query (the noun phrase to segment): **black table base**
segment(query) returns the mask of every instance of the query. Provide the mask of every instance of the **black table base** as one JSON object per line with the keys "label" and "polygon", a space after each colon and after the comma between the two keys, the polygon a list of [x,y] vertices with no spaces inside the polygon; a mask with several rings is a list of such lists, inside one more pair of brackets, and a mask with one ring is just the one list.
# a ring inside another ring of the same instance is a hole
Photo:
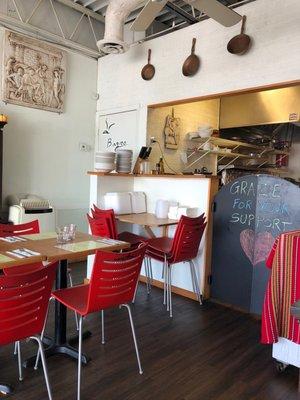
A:
{"label": "black table base", "polygon": [[13,388],[7,384],[0,383],[0,391],[1,395],[9,395],[13,393]]}
{"label": "black table base", "polygon": [[[78,360],[78,350],[71,346],[71,342],[72,343],[78,342],[78,334],[68,340],[67,339],[66,331],[67,329],[67,310],[65,306],[59,302],[55,300],[55,326],[54,339],[50,343],[49,347],[45,350],[45,354],[46,358],[56,355],[62,355],[67,356],[73,359]],[[62,289],[67,287],[67,260],[62,260],[59,264],[56,275],[56,289]],[[35,365],[36,359],[36,355],[24,361],[24,367],[30,367]],[[82,362],[85,366],[90,360],[90,357],[82,353]],[[91,336],[91,332],[85,332],[83,335],[83,340]]]}

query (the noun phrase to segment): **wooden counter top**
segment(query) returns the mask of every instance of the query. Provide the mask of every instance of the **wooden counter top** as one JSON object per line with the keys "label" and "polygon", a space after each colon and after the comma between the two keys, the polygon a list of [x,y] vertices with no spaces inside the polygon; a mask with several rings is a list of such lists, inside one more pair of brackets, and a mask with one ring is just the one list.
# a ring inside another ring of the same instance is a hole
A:
{"label": "wooden counter top", "polygon": [[136,175],[132,174],[116,173],[105,173],[97,171],[88,171],[87,174],[90,175],[108,177],[125,177],[130,178],[128,177],[137,178],[160,178],[181,179],[219,179],[218,176],[212,175],[186,175],[182,174],[174,175],[163,174],[165,175],[140,174]]}

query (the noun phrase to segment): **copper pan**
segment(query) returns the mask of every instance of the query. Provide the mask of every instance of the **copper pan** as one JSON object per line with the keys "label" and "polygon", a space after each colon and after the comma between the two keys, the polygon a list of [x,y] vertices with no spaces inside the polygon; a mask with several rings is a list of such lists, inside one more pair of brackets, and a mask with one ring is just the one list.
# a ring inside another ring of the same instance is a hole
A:
{"label": "copper pan", "polygon": [[227,49],[231,54],[239,55],[243,55],[244,54],[249,50],[251,43],[251,37],[244,33],[245,29],[246,18],[245,14],[242,19],[241,33],[240,34],[235,36],[228,42]]}

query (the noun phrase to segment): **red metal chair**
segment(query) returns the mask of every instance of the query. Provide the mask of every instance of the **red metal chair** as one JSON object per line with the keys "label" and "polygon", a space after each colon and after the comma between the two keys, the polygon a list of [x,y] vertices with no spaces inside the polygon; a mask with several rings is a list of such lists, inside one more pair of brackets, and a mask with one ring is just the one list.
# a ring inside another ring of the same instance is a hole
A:
{"label": "red metal chair", "polygon": [[172,317],[172,282],[171,269],[172,265],[181,262],[189,262],[192,282],[194,291],[196,293],[199,303],[202,304],[202,298],[197,277],[196,268],[193,260],[197,257],[199,247],[206,225],[204,214],[199,217],[193,218],[182,216],[177,226],[174,238],[170,239],[165,237],[150,239],[148,242],[148,246],[146,254],[150,259],[154,259],[163,263],[164,291],[164,304],[167,304],[167,310],[170,311],[170,317]]}
{"label": "red metal chair", "polygon": [[[35,220],[30,222],[18,225],[0,224],[0,237],[15,236],[20,236],[30,234],[35,234],[40,232],[39,225],[39,221]],[[44,265],[41,263],[35,263],[30,265],[5,268],[3,270],[4,275],[17,275],[32,272],[40,269]]]}
{"label": "red metal chair", "polygon": [[[104,236],[117,240],[120,240],[131,244],[131,249],[136,248],[142,243],[147,242],[147,239],[143,237],[127,231],[117,234],[117,225],[114,211],[113,209],[103,210],[99,208],[94,204],[91,210],[92,215],[94,219],[99,221],[99,226],[105,226],[105,230],[109,230],[109,234]],[[145,267],[147,282],[147,291],[149,295],[151,288],[151,282],[153,278],[152,273],[148,259],[145,259]],[[95,235],[97,235],[97,223],[90,223],[91,230],[92,234],[94,229]],[[102,311],[102,326],[104,323],[104,314]],[[101,230],[99,227],[98,232],[101,237]],[[92,231],[92,225],[94,226]]]}
{"label": "red metal chair", "polygon": [[20,341],[29,338],[37,341],[39,346],[48,394],[49,399],[52,399],[46,364],[42,342],[42,334],[44,330],[49,301],[56,271],[57,263],[52,263],[46,267],[37,271],[17,276],[0,276],[0,346],[6,345],[17,341],[18,350],[19,380],[23,381]]}
{"label": "red metal chair", "polygon": [[0,224],[0,237],[13,236],[19,236],[23,235],[39,233],[40,231],[39,224],[39,220],[35,220],[30,222],[22,224],[15,225],[7,224]]}
{"label": "red metal chair", "polygon": [[142,371],[134,328],[131,312],[129,304],[133,299],[142,263],[145,253],[147,245],[143,244],[137,249],[132,251],[121,253],[113,253],[98,251],[96,254],[92,273],[89,285],[82,285],[71,288],[54,291],[52,294],[54,298],[70,309],[77,312],[80,316],[79,323],[79,343],[77,400],[80,400],[81,372],[82,332],[82,326],[83,318],[89,314],[111,308],[122,307],[126,307],[128,311],[135,348],[139,371],[142,375]]}
{"label": "red metal chair", "polygon": [[93,209],[91,210],[92,214],[95,219],[101,218],[105,217],[108,221],[108,225],[110,230],[110,238],[127,242],[131,244],[132,245],[139,245],[139,244],[147,241],[147,238],[145,238],[139,235],[127,231],[119,233],[117,231],[117,225],[114,210],[112,209],[107,210],[103,210],[99,208],[95,205],[93,205]]}
{"label": "red metal chair", "polygon": [[[36,234],[40,233],[39,223],[38,219],[30,222],[22,224],[14,225],[4,224],[0,224],[0,237],[15,236],[19,236],[32,234]],[[44,268],[44,264],[40,262],[34,263],[15,267],[3,268],[3,273],[7,276],[14,276],[21,275],[32,272],[37,271]],[[73,285],[73,281],[70,268],[68,271],[68,275],[69,281],[71,288]],[[78,330],[78,319],[75,313],[75,318],[77,330]],[[17,347],[15,347],[14,354],[17,355]]]}

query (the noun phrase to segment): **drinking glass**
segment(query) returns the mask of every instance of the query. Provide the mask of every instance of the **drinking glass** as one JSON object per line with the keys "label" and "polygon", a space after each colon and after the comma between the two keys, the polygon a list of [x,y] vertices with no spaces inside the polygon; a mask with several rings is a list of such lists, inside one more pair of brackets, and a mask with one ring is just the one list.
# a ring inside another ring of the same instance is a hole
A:
{"label": "drinking glass", "polygon": [[75,224],[70,224],[69,227],[69,239],[71,240],[75,240],[77,227]]}

